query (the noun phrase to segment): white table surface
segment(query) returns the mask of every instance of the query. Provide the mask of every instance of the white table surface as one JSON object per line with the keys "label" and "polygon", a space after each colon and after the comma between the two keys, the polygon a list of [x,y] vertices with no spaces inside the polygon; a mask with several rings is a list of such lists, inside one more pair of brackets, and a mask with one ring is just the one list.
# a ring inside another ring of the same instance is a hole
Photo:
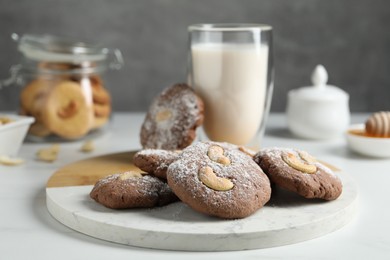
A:
{"label": "white table surface", "polygon": [[[296,244],[266,249],[242,251],[205,253],[201,252],[179,252],[139,248],[112,243],[90,237],[72,230],[51,217],[46,207],[45,187],[48,179],[56,169],[78,160],[109,153],[140,149],[139,130],[145,114],[139,113],[115,113],[109,131],[95,140],[96,149],[93,153],[85,154],[77,151],[83,142],[62,143],[58,160],[53,163],[39,162],[35,160],[35,151],[49,144],[24,143],[18,155],[27,161],[24,165],[11,167],[0,165],[0,259],[134,259],[149,258],[162,260],[169,259],[293,259],[390,259],[390,187],[390,159],[374,159],[361,156],[350,151],[347,147],[344,137],[329,141],[311,141],[298,139],[291,136],[287,129],[284,114],[272,114],[268,121],[266,134],[262,143],[264,147],[271,146],[293,147],[305,150],[317,157],[340,168],[354,177],[359,187],[359,208],[357,216],[348,224],[339,230],[319,238]],[[352,123],[360,123],[365,121],[367,114],[361,114],[352,116]]]}

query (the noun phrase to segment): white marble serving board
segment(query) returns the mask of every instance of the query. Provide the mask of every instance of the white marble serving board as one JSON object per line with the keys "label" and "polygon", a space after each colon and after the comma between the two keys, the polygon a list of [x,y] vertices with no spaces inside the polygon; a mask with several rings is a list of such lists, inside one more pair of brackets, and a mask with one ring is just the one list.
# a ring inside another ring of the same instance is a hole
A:
{"label": "white marble serving board", "polygon": [[48,209],[52,216],[65,225],[80,232],[97,238],[128,245],[159,249],[197,251],[221,251],[255,249],[278,246],[300,242],[324,235],[334,231],[346,225],[353,217],[357,211],[358,189],[351,176],[343,172],[336,172],[340,175],[344,186],[342,195],[336,201],[307,200],[296,195],[280,189],[274,189],[271,201],[254,214],[244,219],[236,220],[225,220],[207,216],[194,211],[180,201],[163,207],[150,209],[111,210],[93,201],[88,195],[93,186],[50,187],[46,189]]}

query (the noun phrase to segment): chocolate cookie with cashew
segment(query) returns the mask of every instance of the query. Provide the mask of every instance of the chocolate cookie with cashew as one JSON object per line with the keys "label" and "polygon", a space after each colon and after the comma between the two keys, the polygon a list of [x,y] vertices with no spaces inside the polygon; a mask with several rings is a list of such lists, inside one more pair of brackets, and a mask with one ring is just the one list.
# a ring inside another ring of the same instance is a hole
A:
{"label": "chocolate cookie with cashew", "polygon": [[138,152],[134,155],[133,160],[134,165],[141,169],[141,170],[151,174],[162,179],[166,179],[167,170],[170,164],[179,158],[180,153],[181,155],[181,150],[174,150],[176,151],[157,149],[146,149]]}
{"label": "chocolate cookie with cashew", "polygon": [[145,208],[149,208],[157,206],[163,206],[178,200],[166,182],[163,181],[156,177],[134,171],[127,172],[110,175],[98,181],[95,185],[90,193],[90,197],[99,203],[109,208],[116,209]]}
{"label": "chocolate cookie with cashew", "polygon": [[[179,159],[182,150],[177,150],[171,151],[173,150],[151,149],[145,149],[138,152],[134,155],[133,160],[134,165],[138,167],[139,169],[162,179],[167,179],[167,170],[170,164],[174,162],[175,160]],[[242,146],[238,146],[230,145],[231,149],[236,149],[243,153],[252,158],[257,153],[252,150],[248,148]]]}
{"label": "chocolate cookie with cashew", "polygon": [[167,175],[168,184],[181,201],[187,204],[196,211],[209,215],[227,219],[235,219],[247,217],[262,207],[269,201],[271,193],[270,181],[257,164],[253,161],[251,157],[237,149],[237,146],[231,145],[226,143],[208,142],[197,142],[186,148],[182,152],[178,160],[174,161],[168,168]]}
{"label": "chocolate cookie with cashew", "polygon": [[268,176],[272,183],[285,189],[296,193],[306,198],[317,198],[327,200],[334,200],[338,198],[342,192],[342,183],[339,177],[330,169],[316,160],[313,156],[304,151],[286,148],[268,148],[262,150],[255,155],[254,159]]}
{"label": "chocolate cookie with cashew", "polygon": [[155,98],[150,107],[142,125],[140,137],[143,148],[172,150],[183,149],[192,143],[196,137],[196,130],[203,122],[203,112],[204,108],[203,101],[197,96],[192,88],[185,84],[176,84],[163,91],[160,95]]}

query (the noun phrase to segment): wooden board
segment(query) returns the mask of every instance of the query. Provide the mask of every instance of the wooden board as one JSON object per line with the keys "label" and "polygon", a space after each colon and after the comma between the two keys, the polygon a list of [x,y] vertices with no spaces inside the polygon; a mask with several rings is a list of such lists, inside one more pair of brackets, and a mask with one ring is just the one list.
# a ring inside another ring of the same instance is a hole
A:
{"label": "wooden board", "polygon": [[[79,161],[61,168],[50,177],[47,183],[47,187],[62,187],[71,186],[94,185],[96,181],[110,174],[123,172],[129,170],[138,171],[142,171],[132,163],[132,159],[136,151],[126,152],[105,155],[101,156]],[[338,168],[326,162],[321,162],[336,172],[340,170]]]}
{"label": "wooden board", "polygon": [[340,228],[349,222],[356,213],[358,192],[357,187],[351,176],[344,172],[338,172],[344,186],[342,195],[335,201],[328,202],[317,200],[308,200],[286,191],[280,190],[274,190],[271,200],[261,209],[254,214],[244,219],[236,220],[226,220],[210,217],[196,212],[181,202],[174,203],[160,208],[146,209],[112,210],[97,203],[89,197],[89,193],[98,179],[113,173],[139,169],[132,164],[132,158],[135,152],[125,152],[102,156],[80,161],[66,166],[55,172],[48,181],[46,191],[48,209],[52,216],[65,225],[80,232],[97,238],[128,245],[152,248],[176,250],[203,251],[220,251],[254,249],[285,245],[300,242],[327,234]]}
{"label": "wooden board", "polygon": [[50,177],[47,183],[47,187],[62,187],[71,186],[94,185],[96,181],[108,175],[122,172],[130,170],[140,171],[137,167],[133,165],[132,160],[135,153],[134,151],[132,152],[127,152],[105,155],[84,160],[68,165],[60,169]]}

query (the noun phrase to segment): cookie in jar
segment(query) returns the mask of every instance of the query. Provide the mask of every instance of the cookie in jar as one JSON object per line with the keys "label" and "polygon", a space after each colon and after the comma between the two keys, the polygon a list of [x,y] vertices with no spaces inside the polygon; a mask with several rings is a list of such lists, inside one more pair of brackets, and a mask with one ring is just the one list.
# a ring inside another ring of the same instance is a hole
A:
{"label": "cookie in jar", "polygon": [[15,78],[18,84],[22,86],[20,93],[20,102],[19,113],[35,117],[35,123],[29,128],[29,138],[39,140],[51,139],[77,140],[104,128],[108,124],[112,109],[112,101],[109,88],[104,76],[109,69],[122,67],[122,59],[119,50],[111,50],[79,42],[75,42],[47,35],[42,36],[24,35],[19,40],[19,50],[24,56],[24,61],[19,67]]}

